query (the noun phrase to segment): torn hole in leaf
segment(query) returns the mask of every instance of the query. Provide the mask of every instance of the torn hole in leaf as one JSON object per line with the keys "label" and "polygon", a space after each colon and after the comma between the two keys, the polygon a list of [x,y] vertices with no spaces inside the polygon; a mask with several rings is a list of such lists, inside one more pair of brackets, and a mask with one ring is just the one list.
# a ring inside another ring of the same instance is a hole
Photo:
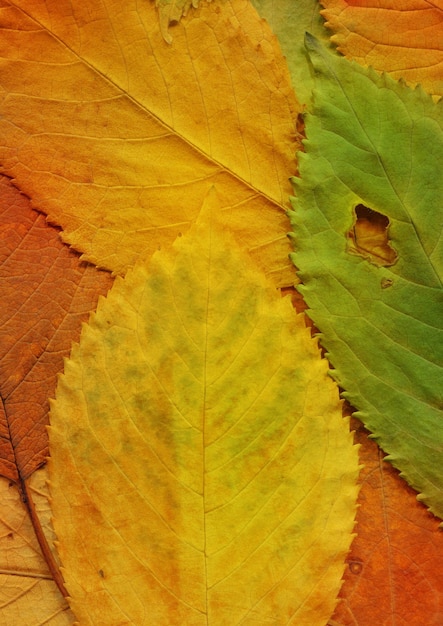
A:
{"label": "torn hole in leaf", "polygon": [[354,209],[354,222],[347,235],[348,240],[347,249],[348,253],[359,255],[378,266],[391,266],[397,261],[398,255],[394,248],[390,245],[389,236],[389,218],[382,214],[362,204],[358,204]]}

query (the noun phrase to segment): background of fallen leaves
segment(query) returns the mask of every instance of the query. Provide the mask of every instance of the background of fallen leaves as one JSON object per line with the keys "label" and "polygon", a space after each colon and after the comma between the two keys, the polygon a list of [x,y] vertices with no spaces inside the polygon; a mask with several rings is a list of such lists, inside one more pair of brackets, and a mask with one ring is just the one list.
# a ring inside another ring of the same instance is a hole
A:
{"label": "background of fallen leaves", "polygon": [[[17,480],[17,463],[25,480],[45,458],[46,448],[44,437],[48,397],[54,396],[55,376],[62,368],[63,357],[69,353],[71,341],[78,338],[81,324],[94,308],[99,293],[105,293],[112,282],[110,276],[80,262],[78,256],[61,243],[57,229],[48,225],[42,216],[30,210],[27,198],[17,192],[7,178],[1,180],[2,290],[1,379],[2,410],[11,420],[2,420],[0,428],[3,464],[2,494],[0,551],[2,588],[1,619],[6,624],[27,624],[25,615],[31,610],[37,624],[43,621],[54,626],[72,623],[73,618],[51,580],[30,526],[27,508],[11,480]],[[437,521],[416,499],[415,494],[382,458],[382,454],[361,426],[355,422],[357,440],[362,444],[360,455],[365,466],[361,475],[360,508],[357,517],[357,536],[351,549],[340,602],[330,625],[372,626],[376,623],[392,626],[400,624],[437,626],[442,623],[443,592],[441,570],[442,540]],[[344,2],[322,2],[327,11],[323,14],[337,34],[336,40],[343,52],[364,64],[376,62],[362,50],[362,42],[376,40],[367,32],[393,34],[394,27],[381,28],[381,11],[369,20],[362,4],[351,6]],[[441,40],[441,6],[415,2],[427,21],[425,29],[411,12],[399,46],[404,51],[412,47],[412,65],[419,61],[425,74],[435,70],[427,83],[433,94],[441,94],[441,51],[434,45],[419,58],[414,33],[422,42]],[[29,486],[37,501],[41,495],[42,525],[52,541],[48,523],[49,514],[41,471],[31,477]],[[413,67],[404,74],[398,66],[377,65],[377,69],[393,71],[396,78],[402,75],[412,82],[428,80]],[[23,426],[23,416],[34,415],[38,436],[31,440]],[[399,57],[385,52],[390,42],[370,46],[382,61]],[[352,12],[353,36],[349,22],[339,21]],[[398,6],[386,3],[386,8],[397,11]],[[396,15],[396,25],[405,24]],[[366,29],[361,35],[359,24]]]}

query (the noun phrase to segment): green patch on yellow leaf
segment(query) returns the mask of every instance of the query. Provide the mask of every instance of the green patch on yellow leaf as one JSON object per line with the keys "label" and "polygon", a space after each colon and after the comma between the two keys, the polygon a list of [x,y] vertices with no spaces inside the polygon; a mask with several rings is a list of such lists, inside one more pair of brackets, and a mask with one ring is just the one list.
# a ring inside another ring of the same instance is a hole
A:
{"label": "green patch on yellow leaf", "polygon": [[309,314],[320,331],[339,383],[346,391],[345,397],[359,410],[358,415],[375,436],[391,460],[434,513],[443,518],[443,432],[442,428],[443,382],[442,292],[443,256],[441,231],[443,186],[443,126],[442,103],[437,104],[420,88],[413,90],[385,75],[381,76],[328,52],[310,36],[307,43],[317,80],[313,113],[307,116],[305,154],[299,154],[301,178],[293,181],[297,196],[291,216],[296,248],[293,258],[304,286],[300,288],[309,308]]}
{"label": "green patch on yellow leaf", "polygon": [[338,390],[301,315],[295,315],[288,297],[283,299],[213,218],[218,199],[214,189],[207,199],[203,217],[171,249],[156,253],[149,265],[139,264],[116,282],[86,327],[65,366],[51,410],[50,445],[50,475],[55,527],[72,607],[82,624],[233,626],[271,623],[323,626],[334,609],[354,522],[358,461],[347,419],[342,418]]}

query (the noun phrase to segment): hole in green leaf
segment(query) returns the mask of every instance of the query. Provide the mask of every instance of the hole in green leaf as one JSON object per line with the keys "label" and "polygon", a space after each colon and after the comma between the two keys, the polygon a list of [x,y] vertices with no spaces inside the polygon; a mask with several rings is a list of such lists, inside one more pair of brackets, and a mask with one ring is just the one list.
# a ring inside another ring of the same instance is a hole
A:
{"label": "hole in green leaf", "polygon": [[392,265],[397,261],[398,255],[394,248],[390,245],[389,238],[389,221],[388,217],[362,204],[358,204],[354,209],[355,220],[353,225],[347,235],[348,239],[347,252],[360,256],[366,259],[377,266],[388,266]]}

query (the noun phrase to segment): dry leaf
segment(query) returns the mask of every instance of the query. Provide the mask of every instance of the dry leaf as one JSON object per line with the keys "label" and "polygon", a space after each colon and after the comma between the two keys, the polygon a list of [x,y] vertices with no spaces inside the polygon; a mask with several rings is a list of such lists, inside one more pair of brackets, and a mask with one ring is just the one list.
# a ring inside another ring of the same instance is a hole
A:
{"label": "dry leaf", "polygon": [[0,232],[1,240],[0,277],[0,297],[2,304],[0,311],[0,391],[2,402],[0,406],[0,474],[18,483],[31,475],[34,470],[45,462],[48,452],[47,431],[49,405],[48,398],[54,395],[57,373],[63,368],[63,357],[69,354],[71,342],[79,337],[81,324],[95,307],[99,294],[104,294],[113,282],[109,275],[79,261],[78,255],[69,250],[61,241],[57,230],[47,226],[44,217],[31,209],[27,198],[19,193],[6,177],[0,177]]}
{"label": "dry leaf", "polygon": [[361,0],[357,2],[349,0],[320,0],[325,9],[321,13],[326,21],[326,25],[334,33],[330,39],[337,45],[337,49],[348,58],[366,66],[371,66],[379,71],[389,72],[396,79],[403,78],[412,86],[419,84],[430,93],[439,96],[443,95],[443,6],[440,1],[418,0]]}
{"label": "dry leaf", "polygon": [[55,527],[72,608],[82,625],[204,625],[223,626],[265,624],[323,626],[334,608],[353,527],[358,461],[347,419],[343,419],[337,388],[327,373],[327,366],[300,315],[295,317],[289,298],[282,299],[226,233],[207,221],[218,201],[211,191],[203,218],[168,251],[156,253],[149,268],[141,264],[116,281],[107,299],[101,301],[65,366],[51,410],[50,442],[50,475]]}
{"label": "dry leaf", "polygon": [[[0,476],[0,623],[5,626],[68,626],[75,621],[66,601],[61,594],[53,580],[51,574],[43,557],[26,507],[13,483]],[[36,470],[32,478],[30,492],[35,500],[42,527],[46,533],[49,543],[52,543],[53,535],[50,523],[51,512],[48,505],[46,483],[46,469]]]}
{"label": "dry leaf", "polygon": [[347,559],[348,566],[345,573],[345,581],[340,593],[341,600],[330,624],[338,626],[373,626],[377,624],[396,626],[403,624],[410,626],[440,626],[443,622],[443,581],[441,565],[443,550],[443,534],[439,528],[439,523],[423,504],[417,501],[415,492],[405,484],[393,467],[383,460],[383,454],[358,420],[354,420],[357,442],[361,444],[359,455],[364,467],[360,475],[361,488],[357,515],[356,536]]}
{"label": "dry leaf", "polygon": [[247,247],[278,285],[291,284],[295,276],[286,255],[291,251],[285,235],[289,228],[285,214],[290,193],[289,176],[295,172],[296,134],[294,124],[299,110],[276,38],[247,1],[202,3],[175,27],[172,46],[161,37],[155,3],[126,0],[121,6],[113,0],[60,0],[49,5],[38,0],[12,0],[1,8],[0,131],[3,145],[0,149],[1,167],[50,219],[64,228],[63,239],[82,252],[87,260],[121,274],[140,257],[170,243],[195,220],[207,192],[216,182],[221,203],[216,208],[243,247]]}

